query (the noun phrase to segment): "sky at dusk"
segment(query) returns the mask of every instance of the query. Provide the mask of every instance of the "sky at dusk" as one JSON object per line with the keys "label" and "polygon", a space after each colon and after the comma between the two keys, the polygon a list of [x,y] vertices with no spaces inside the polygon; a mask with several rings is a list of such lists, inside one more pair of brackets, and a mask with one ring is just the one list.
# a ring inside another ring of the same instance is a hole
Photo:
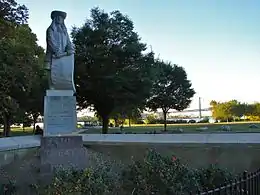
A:
{"label": "sky at dusk", "polygon": [[58,0],[54,1],[48,0],[18,0],[18,4],[25,4],[29,9],[30,18],[29,23],[30,27],[37,36],[41,46],[45,47],[45,34],[47,27],[51,24],[50,13],[54,10],[59,10],[67,12],[66,25],[69,31],[73,25],[80,27],[89,16],[91,8],[97,6],[103,9],[107,12],[118,10],[130,17],[134,23],[136,30],[144,42],[151,46],[156,55],[162,59],[180,65],[184,67],[191,81],[196,92],[190,108],[198,108],[198,99],[202,96],[202,107],[205,108],[209,106],[209,101],[213,99],[220,101],[224,101],[232,99],[237,99],[243,102],[249,102],[260,101],[260,89],[257,87],[260,82],[260,0],[166,0],[162,1],[156,0],[65,0]]}

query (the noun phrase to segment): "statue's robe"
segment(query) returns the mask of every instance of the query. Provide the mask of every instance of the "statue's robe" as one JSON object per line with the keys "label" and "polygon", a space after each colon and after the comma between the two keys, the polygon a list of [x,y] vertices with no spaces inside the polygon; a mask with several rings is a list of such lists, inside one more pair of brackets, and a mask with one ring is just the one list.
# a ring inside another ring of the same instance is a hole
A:
{"label": "statue's robe", "polygon": [[[46,61],[50,63],[51,76],[52,88],[56,90],[73,90],[75,93],[74,76],[74,54],[68,55],[67,56],[67,52],[72,51],[73,51],[73,48],[68,35],[67,31],[58,30],[58,29],[53,26],[50,26],[47,30],[47,42]],[[57,59],[56,57],[57,55],[61,56]]]}

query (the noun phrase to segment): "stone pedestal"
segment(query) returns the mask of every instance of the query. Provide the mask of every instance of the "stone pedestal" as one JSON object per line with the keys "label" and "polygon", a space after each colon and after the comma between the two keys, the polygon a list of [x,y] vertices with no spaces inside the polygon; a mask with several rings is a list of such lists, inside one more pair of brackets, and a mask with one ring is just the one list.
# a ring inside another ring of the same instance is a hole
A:
{"label": "stone pedestal", "polygon": [[49,181],[55,171],[60,169],[64,170],[65,169],[71,169],[71,168],[79,170],[87,168],[87,151],[83,145],[83,141],[81,136],[48,136],[46,137],[41,137],[40,158],[41,163],[40,168],[41,176]]}
{"label": "stone pedestal", "polygon": [[76,107],[76,97],[72,95],[74,94],[72,90],[47,90],[47,95],[45,96],[44,103],[44,136],[48,136],[61,135],[70,134],[74,131],[76,131],[77,124]]}

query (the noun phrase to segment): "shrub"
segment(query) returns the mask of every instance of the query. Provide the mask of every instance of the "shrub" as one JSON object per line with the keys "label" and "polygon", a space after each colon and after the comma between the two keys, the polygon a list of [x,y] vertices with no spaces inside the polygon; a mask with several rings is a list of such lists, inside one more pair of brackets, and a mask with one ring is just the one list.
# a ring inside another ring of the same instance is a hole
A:
{"label": "shrub", "polygon": [[88,193],[90,192],[97,195],[100,194],[109,194],[110,190],[110,187],[108,182],[107,184],[106,178],[102,173],[98,173],[94,170],[89,169],[82,171],[75,171],[75,170],[59,172],[55,177],[52,184],[48,187],[46,194],[56,194],[58,193],[62,194],[79,193]]}
{"label": "shrub", "polygon": [[225,183],[229,183],[230,182],[235,178],[234,174],[233,174],[227,170],[219,168],[217,165],[210,165],[210,166],[206,168],[202,168],[198,170],[197,171],[197,175],[196,177],[198,181],[202,191],[206,191],[208,189],[213,189],[219,187]]}
{"label": "shrub", "polygon": [[[220,169],[217,165],[212,165],[206,168],[196,169],[190,168],[174,156],[170,157],[161,155],[154,150],[149,150],[143,160],[133,161],[130,165],[126,166],[116,162],[100,159],[97,166],[81,171],[73,170],[61,171],[57,172],[52,182],[49,186],[37,186],[34,188],[38,195],[65,195],[69,194],[78,195],[84,194],[85,195],[143,195],[185,195],[190,193],[195,194],[198,190],[203,191],[213,189],[231,181],[234,179],[234,175],[224,169]],[[11,182],[8,190],[15,191],[15,187]]]}
{"label": "shrub", "polygon": [[144,123],[151,124],[156,124],[156,122],[158,119],[158,117],[154,114],[149,114],[146,119],[145,121],[147,121]]}
{"label": "shrub", "polygon": [[121,187],[120,189],[121,168],[119,163],[104,161],[100,162],[97,166],[86,169],[81,171],[77,170],[63,170],[56,172],[53,180],[51,184],[43,188],[46,188],[37,190],[42,192],[38,194],[47,195],[62,195],[73,194],[78,195],[82,194],[87,195],[113,195],[120,194]]}
{"label": "shrub", "polygon": [[136,161],[123,171],[123,179],[122,188],[127,192],[134,195],[140,195],[138,194],[147,195],[153,194],[156,195],[181,194],[187,193],[191,190],[195,191],[194,190],[198,188],[197,183],[195,176],[197,176],[185,165],[181,164],[178,159],[174,159],[167,157],[162,156],[153,150],[151,150],[142,161]]}
{"label": "shrub", "polygon": [[195,169],[190,168],[174,157],[166,157],[161,155],[152,149],[146,156],[144,160],[138,161],[133,162],[128,168],[123,171],[122,177],[122,188],[129,193],[137,195],[139,194],[146,195],[154,194],[155,195],[162,195],[175,194],[177,195],[188,194],[191,192],[195,193],[199,190],[201,191],[205,191],[209,189],[213,189],[222,185],[226,182],[230,182],[235,178],[233,174],[224,169],[220,169],[217,165],[211,165],[207,168]]}

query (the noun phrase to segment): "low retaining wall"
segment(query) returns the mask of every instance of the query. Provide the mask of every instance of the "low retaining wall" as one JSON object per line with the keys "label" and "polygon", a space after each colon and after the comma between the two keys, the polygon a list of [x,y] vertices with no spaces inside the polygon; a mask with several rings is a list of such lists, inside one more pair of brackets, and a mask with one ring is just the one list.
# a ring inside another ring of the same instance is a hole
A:
{"label": "low retaining wall", "polygon": [[40,146],[40,136],[34,135],[36,136],[22,136],[12,137],[0,138],[0,152],[5,151],[16,150],[29,148],[38,147]]}
{"label": "low retaining wall", "polygon": [[40,136],[21,136],[17,137],[14,137],[0,138],[0,167],[7,165],[15,161],[16,160],[21,159],[35,148],[39,147],[40,145]]}
{"label": "low retaining wall", "polygon": [[[75,136],[82,136],[83,142],[87,144],[106,144],[110,145],[117,144],[163,144],[223,144],[260,144],[260,133],[237,133],[239,134],[231,133],[229,134],[225,133],[223,134],[78,134]],[[0,152],[5,151],[23,149],[36,147],[40,147],[40,136],[35,135],[33,136],[22,136],[14,137],[0,138]]]}
{"label": "low retaining wall", "polygon": [[[143,134],[109,134],[105,135],[99,134],[82,134],[76,136],[82,136],[84,143],[90,150],[108,155],[113,159],[120,160],[124,162],[130,162],[132,156],[137,159],[141,159],[148,148],[154,148],[163,154],[167,155],[171,155],[173,154],[182,159],[190,165],[194,167],[202,167],[214,163],[218,163],[223,167],[228,168],[235,171],[252,170],[252,171],[260,167],[260,156],[258,155],[260,150],[260,133],[242,133],[236,134],[232,133],[228,134],[223,134]],[[21,158],[27,154],[33,148],[38,148],[40,145],[40,136],[23,136],[19,137],[0,138],[0,166],[6,165],[11,163],[17,159]]]}
{"label": "low retaining wall", "polygon": [[260,144],[260,133],[226,133],[220,134],[222,133],[214,134],[212,133],[208,134],[204,133],[202,134],[196,133],[198,134],[81,134],[85,143],[92,144],[131,144],[190,144]]}
{"label": "low retaining wall", "polygon": [[208,165],[217,163],[220,167],[229,169],[235,172],[241,172],[245,170],[254,171],[260,167],[260,158],[259,154],[260,150],[260,133],[241,133],[237,134],[231,133],[229,134],[226,133],[222,134],[144,134],[133,134],[121,135],[123,134],[110,135],[84,134],[83,137],[84,143],[88,145],[89,149],[108,155],[113,159],[120,160],[126,163],[130,162],[132,158],[137,159],[142,159],[148,148],[154,148],[162,154],[165,155],[175,155],[176,157],[181,159],[190,166],[196,168],[208,166]]}

